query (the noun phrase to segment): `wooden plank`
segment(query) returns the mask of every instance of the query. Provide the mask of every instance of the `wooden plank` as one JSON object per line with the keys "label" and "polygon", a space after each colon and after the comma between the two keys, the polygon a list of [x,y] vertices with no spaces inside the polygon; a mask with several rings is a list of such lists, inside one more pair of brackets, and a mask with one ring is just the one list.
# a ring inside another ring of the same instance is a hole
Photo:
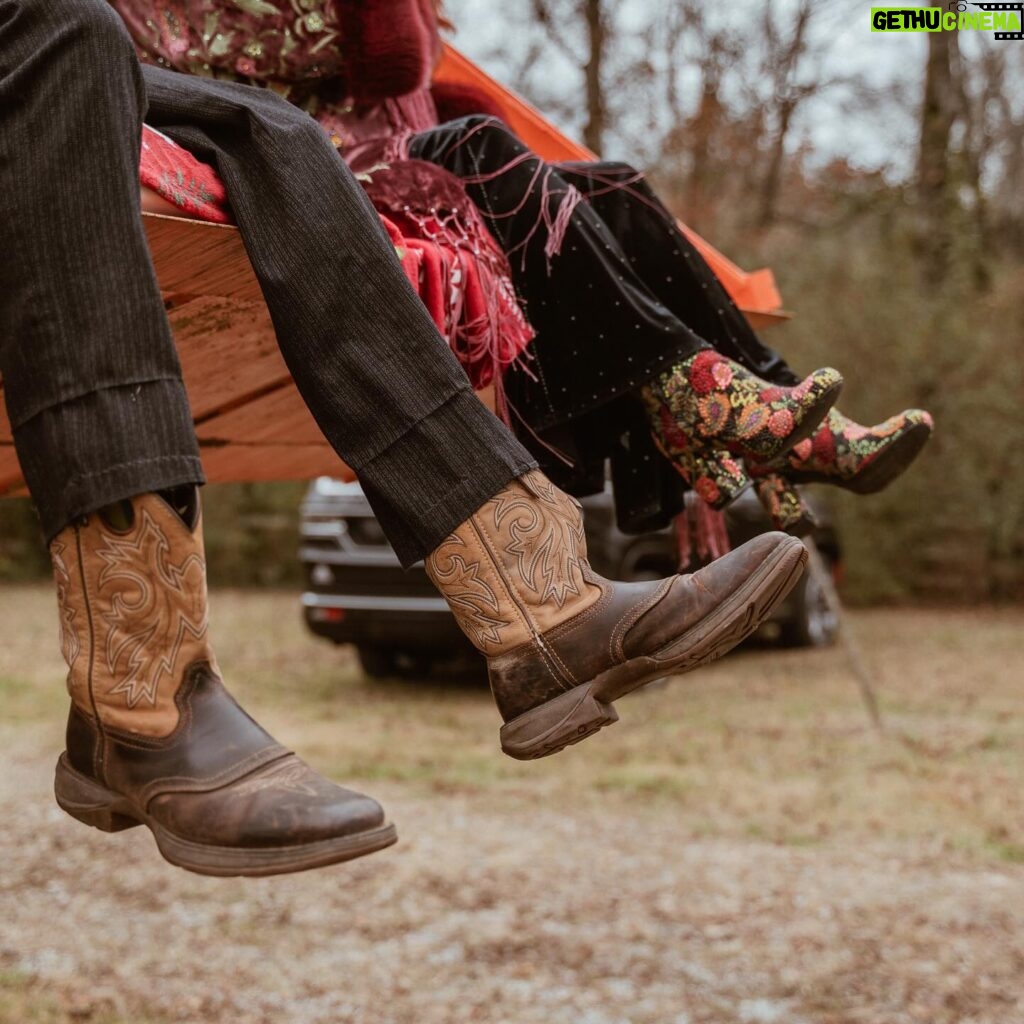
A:
{"label": "wooden plank", "polygon": [[234,445],[202,449],[204,469],[210,482],[248,482],[310,479],[322,475],[351,478],[351,473],[326,443],[318,445]]}
{"label": "wooden plank", "polygon": [[143,220],[161,290],[165,295],[206,296],[230,297],[243,302],[262,302],[262,295],[237,229],[231,225],[220,225],[184,218],[143,212]]}
{"label": "wooden plank", "polygon": [[210,418],[197,425],[197,434],[201,442],[301,445],[323,445],[327,444],[322,433],[295,387],[289,384],[228,412]]}
{"label": "wooden plank", "polygon": [[5,497],[18,490],[23,485],[20,467],[12,443],[8,441],[0,443],[0,497]]}
{"label": "wooden plank", "polygon": [[262,303],[243,302],[227,298],[202,296],[169,311],[194,418],[201,421],[227,407],[265,393],[290,381],[290,374],[278,348],[266,308]]}
{"label": "wooden plank", "polygon": [[3,394],[2,381],[0,379],[0,443],[9,442],[12,440],[12,429],[7,415],[5,395]]}

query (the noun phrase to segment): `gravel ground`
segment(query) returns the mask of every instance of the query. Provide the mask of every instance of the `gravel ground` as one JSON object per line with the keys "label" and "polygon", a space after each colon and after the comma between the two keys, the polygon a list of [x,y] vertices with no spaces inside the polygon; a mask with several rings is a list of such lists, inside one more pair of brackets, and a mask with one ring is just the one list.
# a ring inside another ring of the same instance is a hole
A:
{"label": "gravel ground", "polygon": [[[361,862],[277,880],[212,880],[165,866],[144,829],[108,836],[78,825],[55,808],[48,790],[59,745],[60,671],[36,623],[52,599],[44,590],[0,594],[0,615],[12,639],[0,656],[0,691],[12,711],[0,725],[5,769],[0,777],[0,1023],[15,1024],[214,1022],[218,1024],[451,1024],[674,1024],[771,1022],[837,1024],[1024,1024],[1024,858],[1018,858],[1021,733],[1007,713],[1014,694],[914,705],[914,673],[885,671],[890,720],[917,726],[908,744],[877,740],[866,730],[840,655],[755,653],[728,658],[710,677],[714,700],[685,695],[671,686],[623,706],[622,739],[593,740],[541,765],[521,768],[493,751],[495,718],[485,695],[466,688],[429,701],[403,687],[359,683],[346,656],[308,642],[295,622],[293,597],[231,595],[229,625],[245,622],[291,654],[294,673],[308,685],[303,702],[282,695],[254,669],[241,688],[247,699],[263,695],[262,717],[320,766],[382,798],[401,833],[400,845]],[[893,627],[889,618],[859,616],[854,623],[869,652],[957,643],[970,626],[977,641],[977,614],[909,612]],[[783,670],[832,667],[836,686],[816,691],[826,707],[800,713],[808,695],[781,683],[775,700],[799,728],[769,714],[772,698],[743,683]],[[643,744],[660,740],[663,718],[685,710],[693,723],[692,747],[712,736],[698,758],[642,761]],[[392,760],[374,773],[359,753],[359,737],[372,727],[390,738]],[[347,760],[331,761],[323,735],[336,713],[351,721]],[[448,759],[449,733],[480,729],[469,762]],[[1013,645],[1020,618],[994,616],[990,646]],[[244,669],[257,655],[231,631],[224,660]],[[341,678],[346,700],[322,696],[325,676]],[[816,767],[807,750],[853,768]],[[1005,652],[993,657],[992,680],[1005,677]],[[995,793],[994,830],[979,792]],[[815,779],[813,801],[800,795],[807,772]],[[864,823],[860,800],[877,806],[876,819]],[[402,716],[423,726],[401,732]],[[887,774],[904,786],[890,796]]]}

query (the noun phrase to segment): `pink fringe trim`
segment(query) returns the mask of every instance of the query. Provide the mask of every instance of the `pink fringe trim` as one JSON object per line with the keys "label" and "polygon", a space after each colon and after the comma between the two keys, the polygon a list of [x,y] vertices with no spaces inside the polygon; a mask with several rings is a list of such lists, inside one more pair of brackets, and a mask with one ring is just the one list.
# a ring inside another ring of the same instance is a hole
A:
{"label": "pink fringe trim", "polygon": [[674,520],[680,562],[679,569],[683,571],[696,561],[707,562],[723,556],[732,549],[726,526],[725,513],[711,508],[693,491],[686,493],[684,508]]}
{"label": "pink fringe trim", "polygon": [[[562,245],[573,213],[579,204],[584,201],[584,197],[575,186],[570,186],[568,192],[564,194],[555,217],[548,225],[548,237],[544,247],[545,255],[548,261],[548,270],[550,274],[550,261],[556,255],[560,254]],[[547,215],[547,204],[545,204],[545,215]],[[547,195],[547,181],[544,188]]]}

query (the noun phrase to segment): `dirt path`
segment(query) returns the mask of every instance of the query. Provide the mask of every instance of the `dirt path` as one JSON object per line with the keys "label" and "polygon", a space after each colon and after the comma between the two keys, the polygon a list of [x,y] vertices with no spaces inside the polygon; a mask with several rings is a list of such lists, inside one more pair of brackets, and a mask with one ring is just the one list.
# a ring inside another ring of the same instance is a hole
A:
{"label": "dirt path", "polygon": [[[34,619],[49,605],[45,591],[0,595],[0,615],[25,618],[0,657],[0,690],[12,711],[0,728],[5,754],[0,786],[0,1023],[9,1024],[216,1022],[220,1024],[455,1024],[672,1024],[772,1022],[830,1024],[1024,1024],[1024,866],[1016,861],[1016,809],[1009,795],[1019,787],[1020,735],[1001,696],[988,692],[923,710],[886,675],[888,714],[917,728],[913,738],[930,753],[879,745],[865,730],[847,678],[825,687],[803,717],[796,703],[808,695],[781,683],[772,705],[759,689],[772,672],[828,665],[841,674],[835,655],[747,654],[714,669],[710,702],[669,688],[625,706],[620,739],[580,745],[560,770],[555,761],[523,770],[492,751],[494,716],[483,693],[365,686],[339,670],[338,653],[308,644],[294,620],[292,598],[231,596],[231,619],[264,631],[307,686],[302,702],[258,674],[282,671],[253,645],[230,641],[224,660],[252,671],[241,689],[264,698],[261,714],[314,761],[382,798],[401,831],[401,845],[365,861],[289,879],[205,880],[163,865],[144,829],[110,837],[82,827],[56,809],[49,796],[52,762],[59,748],[60,671],[49,652],[27,669],[29,650],[42,650]],[[937,613],[906,613],[897,644],[955,634],[969,623]],[[707,739],[697,757],[664,754],[666,719],[685,709],[693,722],[690,746]],[[1003,845],[975,839],[987,805],[977,796],[987,785],[1003,808]],[[930,817],[891,792],[891,775],[936,800]],[[855,624],[876,652],[890,642],[888,625],[867,615]],[[390,762],[359,745],[370,724],[389,741]],[[1013,623],[995,618],[990,646],[1010,641]],[[472,734],[468,755],[448,752],[462,733]],[[779,701],[795,727],[765,711]]]}

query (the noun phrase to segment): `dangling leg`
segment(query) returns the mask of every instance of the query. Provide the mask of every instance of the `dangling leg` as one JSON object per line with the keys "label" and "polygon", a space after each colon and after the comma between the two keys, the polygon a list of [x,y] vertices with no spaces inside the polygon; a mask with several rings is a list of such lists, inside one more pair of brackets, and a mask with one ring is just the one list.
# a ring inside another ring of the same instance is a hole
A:
{"label": "dangling leg", "polygon": [[746,457],[761,459],[775,458],[815,431],[838,396],[842,383],[838,372],[830,369],[819,370],[794,387],[771,385],[713,350],[706,350],[659,374],[642,392],[654,422],[667,411],[676,425],[695,447],[724,449]]}
{"label": "dangling leg", "polygon": [[5,250],[18,256],[0,263],[0,369],[19,458],[40,515],[53,560],[71,702],[65,751],[58,763],[55,788],[59,804],[79,820],[110,832],[146,823],[167,860],[209,874],[263,874],[299,870],[372,852],[395,841],[378,803],[323,779],[270,737],[231,699],[221,682],[207,636],[205,571],[197,487],[202,475],[178,363],[146,247],[138,206],[139,137],[145,100],[135,55],[115,15],[102,0],[0,0],[0,186],[10,198],[0,230]]}
{"label": "dangling leg", "polygon": [[[758,539],[694,575],[629,586],[602,579],[588,567],[580,508],[536,470],[514,472],[514,462],[499,485],[475,479],[474,461],[499,454],[512,461],[522,452],[497,419],[482,411],[450,351],[437,334],[408,284],[382,231],[363,222],[371,214],[359,187],[314,122],[268,93],[207,82],[195,83],[198,99],[176,95],[181,77],[148,73],[156,120],[179,140],[217,163],[290,365],[313,410],[344,458],[367,475],[391,537],[423,502],[422,527],[411,538],[397,531],[403,558],[425,557],[427,570],[470,639],[487,658],[493,691],[503,718],[502,748],[514,758],[544,757],[616,720],[610,703],[659,675],[693,669],[729,649],[764,617],[799,576],[805,556],[802,546],[776,533]],[[438,393],[459,413],[459,421],[435,420]],[[465,505],[471,487],[490,489],[468,512]],[[411,494],[389,497],[380,481],[395,489],[405,483]],[[252,132],[238,132],[242,112]],[[399,436],[381,448],[380,434]]]}
{"label": "dangling leg", "polygon": [[114,13],[100,0],[57,0],[53,10],[29,0],[0,0],[0,188],[6,197],[0,225],[5,256],[0,262],[0,372],[17,454],[48,540],[74,519],[127,494],[204,481],[176,352],[151,266],[138,206],[138,141],[145,98],[137,61]]}
{"label": "dangling leg", "polygon": [[[509,256],[516,285],[537,332],[528,373],[512,377],[509,392],[522,403],[533,427],[595,409],[621,393],[642,390],[652,415],[651,426],[660,445],[682,475],[704,495],[717,494],[716,503],[729,501],[745,484],[734,461],[723,459],[728,450],[748,454],[782,451],[815,429],[839,391],[840,377],[832,370],[821,371],[794,387],[773,387],[734,361],[720,356],[669,306],[662,289],[652,288],[632,254],[639,233],[612,230],[598,205],[586,201],[570,180],[535,156],[498,120],[472,116],[415,137],[411,155],[438,163],[462,178],[469,194]],[[667,410],[674,424],[671,434],[688,440],[685,448],[666,437],[663,413]],[[729,382],[695,390],[712,368]]]}
{"label": "dangling leg", "polygon": [[[779,354],[764,346],[702,256],[682,232],[641,175],[627,164],[573,164],[563,172],[585,193],[623,247],[632,265],[667,306],[719,351],[772,382],[789,386],[799,380]],[[755,453],[748,453],[747,468],[757,482],[757,492],[776,527],[794,533],[805,532],[813,522],[813,515],[796,488],[796,483],[829,482],[863,494],[880,490],[905,471],[920,452],[932,431],[931,417],[922,410],[907,410],[874,427],[864,427],[833,408],[810,440],[797,444],[786,456],[773,461]]]}
{"label": "dangling leg", "polygon": [[759,476],[777,474],[794,483],[830,483],[859,494],[877,493],[905,472],[926,444],[933,430],[933,420],[928,412],[918,409],[906,410],[877,425],[868,427],[858,424],[834,408],[812,437],[799,443],[781,457],[752,465],[752,471]]}
{"label": "dangling leg", "polygon": [[391,543],[406,566],[421,559],[495,491],[537,464],[501,423],[482,406],[402,270],[389,239],[365,193],[315,121],[271,91],[177,74],[153,66],[144,70],[149,106],[146,121],[217,168],[271,314],[279,345],[300,392],[330,444],[355,471]]}

